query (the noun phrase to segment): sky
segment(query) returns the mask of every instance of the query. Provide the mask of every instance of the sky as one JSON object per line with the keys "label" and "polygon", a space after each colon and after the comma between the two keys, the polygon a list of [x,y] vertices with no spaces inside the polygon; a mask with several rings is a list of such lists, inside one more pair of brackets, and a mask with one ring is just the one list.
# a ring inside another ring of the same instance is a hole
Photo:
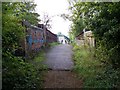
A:
{"label": "sky", "polygon": [[67,1],[68,0],[35,0],[33,1],[37,4],[36,9],[36,11],[39,15],[40,13],[40,19],[43,19],[44,15],[44,14],[48,14],[48,15],[51,19],[50,25],[51,23],[52,27],[50,30],[52,32],[56,34],[58,34],[58,32],[60,32],[65,35],[68,36],[68,32],[70,27],[71,22],[67,20],[65,20],[61,17],[56,15],[59,15],[65,13],[67,14],[70,13],[68,10],[69,5]]}

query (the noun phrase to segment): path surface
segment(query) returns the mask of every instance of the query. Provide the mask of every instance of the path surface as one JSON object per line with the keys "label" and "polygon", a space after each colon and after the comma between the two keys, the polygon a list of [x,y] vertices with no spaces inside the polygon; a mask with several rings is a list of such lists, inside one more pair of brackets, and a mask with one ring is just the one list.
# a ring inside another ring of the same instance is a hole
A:
{"label": "path surface", "polygon": [[45,75],[44,82],[45,80],[44,84],[44,88],[82,88],[83,85],[82,80],[78,80],[78,77],[77,79],[76,74],[70,71],[47,71],[49,72]]}
{"label": "path surface", "polygon": [[72,48],[71,46],[67,44],[62,44],[64,45],[60,45],[53,47],[49,50],[48,51],[46,55],[46,62],[45,60],[44,64],[47,65],[50,70],[49,71],[45,73],[44,80],[44,82],[43,87],[46,88],[81,88],[83,84],[82,85],[82,80],[79,80],[76,76],[76,74],[71,71],[73,68],[74,64],[72,60]]}
{"label": "path surface", "polygon": [[46,61],[43,63],[48,66],[49,69],[56,70],[71,70],[73,67],[74,63],[72,61],[72,46],[71,46],[67,44],[63,44],[56,46],[52,48],[47,52],[46,57]]}

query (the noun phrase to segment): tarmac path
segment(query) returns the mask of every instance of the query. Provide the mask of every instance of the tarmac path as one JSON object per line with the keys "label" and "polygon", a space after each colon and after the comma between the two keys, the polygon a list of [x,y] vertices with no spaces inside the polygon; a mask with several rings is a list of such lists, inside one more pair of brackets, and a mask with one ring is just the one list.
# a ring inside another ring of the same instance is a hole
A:
{"label": "tarmac path", "polygon": [[51,48],[51,49],[47,51],[46,55],[46,59],[44,63],[44,64],[48,66],[49,70],[49,71],[45,73],[44,79],[43,88],[82,88],[83,84],[82,80],[77,78],[77,75],[73,72],[72,71],[72,70],[74,66],[74,64],[72,60],[72,54],[73,54],[72,50],[72,46],[71,46],[68,44],[60,44],[62,45],[55,46]]}
{"label": "tarmac path", "polygon": [[48,66],[49,69],[56,70],[72,70],[72,69],[74,65],[73,61],[72,60],[72,52],[73,54],[72,50],[72,46],[71,46],[68,44],[60,44],[60,45],[53,47],[47,52],[46,57],[46,61],[43,63]]}

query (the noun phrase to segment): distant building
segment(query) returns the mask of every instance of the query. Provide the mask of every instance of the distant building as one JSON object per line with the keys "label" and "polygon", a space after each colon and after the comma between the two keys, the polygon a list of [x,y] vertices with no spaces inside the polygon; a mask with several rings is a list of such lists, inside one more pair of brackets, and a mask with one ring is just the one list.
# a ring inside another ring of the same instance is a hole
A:
{"label": "distant building", "polygon": [[87,30],[85,29],[77,36],[76,37],[76,41],[77,45],[87,45],[91,47],[94,47],[95,46],[95,42],[93,34],[91,30]]}
{"label": "distant building", "polygon": [[66,36],[60,33],[60,34],[57,35],[58,39],[58,42],[62,44],[66,44],[70,43],[70,39]]}
{"label": "distant building", "polygon": [[76,36],[75,40],[78,46],[79,45],[84,45],[84,32],[82,31],[83,32],[79,33],[80,34]]}

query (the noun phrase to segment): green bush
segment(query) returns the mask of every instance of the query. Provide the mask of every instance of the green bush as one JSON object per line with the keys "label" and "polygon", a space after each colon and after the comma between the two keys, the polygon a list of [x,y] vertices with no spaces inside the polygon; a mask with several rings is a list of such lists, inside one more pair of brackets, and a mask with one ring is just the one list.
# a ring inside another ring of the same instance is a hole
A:
{"label": "green bush", "polygon": [[[23,88],[28,90],[34,88],[38,89],[41,85],[42,78],[40,77],[42,76],[41,73],[37,67],[31,63],[24,61],[23,60],[21,57],[17,57],[13,54],[15,54],[15,50],[17,50],[22,46],[20,42],[22,40],[26,37],[26,35],[25,31],[26,27],[23,26],[22,23],[23,20],[29,21],[31,24],[36,25],[39,20],[36,18],[39,16],[36,12],[35,14],[34,11],[36,5],[32,2],[25,2],[27,3],[18,2],[14,3],[10,2],[5,2],[3,3],[2,4],[2,30],[3,28],[2,35],[2,72],[3,90],[6,90],[11,89],[9,90],[17,89],[21,89]],[[38,67],[40,68],[42,68],[43,67]]]}
{"label": "green bush", "polygon": [[118,87],[119,85],[120,79],[119,75],[120,77],[120,73],[119,69],[114,69],[111,64],[107,64],[107,65],[99,60],[98,61],[97,57],[94,57],[94,53],[96,53],[94,49],[90,49],[92,50],[90,52],[89,48],[82,46],[75,46],[74,48],[73,46],[74,56],[73,54],[73,59],[75,63],[74,70],[77,74],[78,73],[79,78],[82,79],[83,79],[84,85],[84,87],[89,88],[111,88]]}
{"label": "green bush", "polygon": [[33,64],[32,63],[24,62],[20,57],[16,57],[12,55],[10,53],[5,55],[9,55],[9,57],[3,58],[3,77],[2,75],[3,79],[2,78],[3,82],[3,90],[8,90],[8,88],[11,89],[25,89],[29,90],[34,89],[32,88],[38,89],[42,87],[42,74],[40,70],[42,69],[39,69],[43,67],[37,67]]}

